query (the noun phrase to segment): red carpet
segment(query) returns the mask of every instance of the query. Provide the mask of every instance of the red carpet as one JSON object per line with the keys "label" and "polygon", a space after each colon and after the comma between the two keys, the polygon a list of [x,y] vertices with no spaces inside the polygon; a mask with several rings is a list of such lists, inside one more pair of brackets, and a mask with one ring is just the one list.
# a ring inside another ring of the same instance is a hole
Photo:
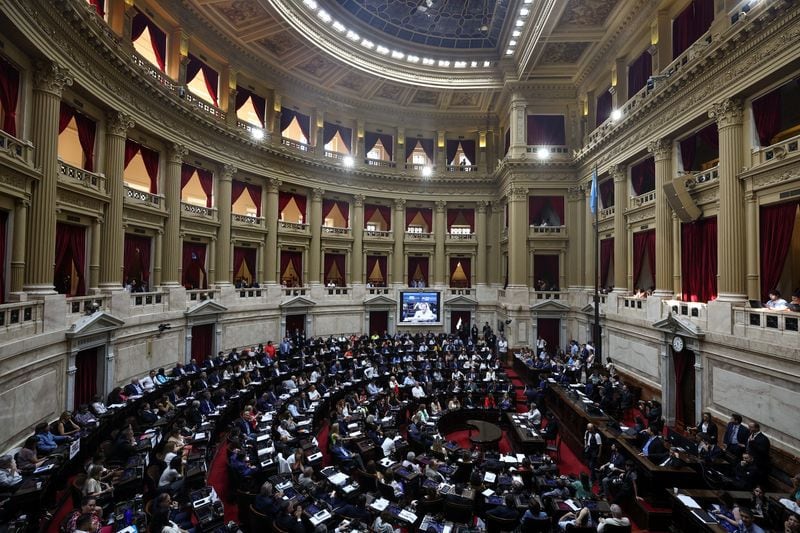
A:
{"label": "red carpet", "polygon": [[222,435],[220,444],[208,472],[207,483],[213,487],[217,494],[224,503],[225,517],[225,522],[232,521],[238,522],[238,508],[235,494],[229,494],[229,483],[227,470],[228,460],[228,456],[227,451],[228,447],[226,439]]}
{"label": "red carpet", "polygon": [[[454,441],[461,447],[467,449],[472,449],[473,446],[469,439],[469,430],[460,430],[447,434],[444,438],[448,441]],[[512,448],[507,432],[503,430],[503,435],[498,445],[498,449],[500,453],[507,454],[511,452]]]}

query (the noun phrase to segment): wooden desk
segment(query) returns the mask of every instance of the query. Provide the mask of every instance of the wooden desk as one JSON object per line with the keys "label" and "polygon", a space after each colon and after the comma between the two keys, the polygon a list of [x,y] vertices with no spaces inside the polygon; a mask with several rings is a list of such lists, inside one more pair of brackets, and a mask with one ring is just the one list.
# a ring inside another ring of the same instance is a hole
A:
{"label": "wooden desk", "polygon": [[609,417],[595,408],[587,408],[586,404],[575,398],[560,386],[551,384],[547,389],[546,398],[547,407],[556,415],[560,424],[559,429],[562,439],[578,457],[583,457],[583,438],[587,424],[591,423],[600,428],[609,422]]}
{"label": "wooden desk", "polygon": [[689,467],[666,467],[655,464],[648,458],[640,455],[641,451],[634,444],[633,438],[621,433],[615,439],[620,452],[635,462],[639,473],[637,487],[641,496],[649,495],[655,503],[660,501],[664,502],[664,494],[666,490],[672,491],[672,487],[691,488],[704,488],[702,477]]}
{"label": "wooden desk", "polygon": [[511,427],[511,433],[521,453],[528,455],[544,452],[545,443],[537,428],[528,422],[527,415],[515,413],[506,413],[505,418]]}
{"label": "wooden desk", "polygon": [[[674,491],[669,490],[668,494],[671,501],[675,525],[684,531],[702,531],[714,533],[727,533],[728,529],[719,524],[708,524],[699,519],[678,497]],[[751,494],[746,491],[726,491],[702,489],[680,489],[679,494],[691,497],[706,511],[715,503],[719,502],[724,491],[739,504],[749,505]],[[756,522],[763,527],[767,526],[763,517],[756,517]]]}

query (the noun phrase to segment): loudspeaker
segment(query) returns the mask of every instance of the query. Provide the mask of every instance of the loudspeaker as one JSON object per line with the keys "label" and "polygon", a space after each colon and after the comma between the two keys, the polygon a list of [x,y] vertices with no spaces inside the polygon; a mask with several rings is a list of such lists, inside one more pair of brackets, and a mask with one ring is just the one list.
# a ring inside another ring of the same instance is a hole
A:
{"label": "loudspeaker", "polygon": [[668,202],[673,210],[677,215],[681,222],[686,223],[696,221],[701,215],[701,211],[695,203],[686,187],[686,181],[688,177],[678,177],[663,186],[663,191]]}

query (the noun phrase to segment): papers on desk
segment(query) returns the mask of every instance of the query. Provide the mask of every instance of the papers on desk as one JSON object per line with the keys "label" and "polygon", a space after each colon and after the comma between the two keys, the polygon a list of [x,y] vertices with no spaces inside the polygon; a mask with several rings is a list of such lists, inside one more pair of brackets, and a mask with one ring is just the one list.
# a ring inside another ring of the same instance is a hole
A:
{"label": "papers on desk", "polygon": [[482,496],[489,497],[496,493],[490,488],[488,488],[482,492]]}
{"label": "papers on desk", "polygon": [[197,441],[201,441],[206,439],[207,437],[205,432],[198,432],[193,436],[193,440]]}
{"label": "papers on desk", "polygon": [[293,486],[291,479],[290,480],[279,483],[276,487],[279,491],[283,491]]}
{"label": "papers on desk", "polygon": [[375,500],[374,500],[371,505],[370,507],[374,509],[379,512],[381,512],[385,510],[388,506],[390,502],[387,500],[383,498],[379,498]]}
{"label": "papers on desk", "polygon": [[626,426],[622,425],[620,425],[620,431],[623,432],[628,431],[630,428]]}
{"label": "papers on desk", "polygon": [[360,431],[356,431],[349,433],[348,437],[358,437],[362,436],[362,432]]}
{"label": "papers on desk", "polygon": [[678,493],[677,497],[685,506],[691,509],[702,509],[700,505],[691,497],[687,495],[679,494]]}
{"label": "papers on desk", "polygon": [[308,456],[308,458],[307,458],[309,462],[314,462],[320,459],[322,459],[322,455],[323,456],[321,452],[317,452]]}
{"label": "papers on desk", "polygon": [[265,432],[260,434],[256,436],[256,442],[261,442],[270,439],[271,435],[269,432]]}
{"label": "papers on desk", "polygon": [[484,476],[484,481],[490,483],[494,483],[496,480],[497,476],[495,473],[489,472],[487,471]]}
{"label": "papers on desk", "polygon": [[355,484],[350,484],[343,487],[342,486],[342,491],[346,494],[350,494],[358,489],[358,486]]}
{"label": "papers on desk", "polygon": [[405,509],[401,510],[398,516],[401,519],[406,521],[411,524],[415,523],[417,519],[417,515]]}
{"label": "papers on desk", "polygon": [[395,461],[392,461],[390,458],[384,457],[379,462],[382,467],[387,468],[395,464]]}
{"label": "papers on desk", "polygon": [[338,472],[328,478],[329,482],[337,486],[342,486],[347,482],[348,478],[346,474]]}
{"label": "papers on desk", "polygon": [[577,504],[571,499],[566,499],[564,503],[574,512],[576,512],[581,509],[581,506]]}
{"label": "papers on desk", "polygon": [[55,464],[50,464],[44,465],[39,467],[35,469],[33,473],[36,474],[47,472],[55,467]]}
{"label": "papers on desk", "polygon": [[516,457],[511,455],[502,455],[500,459],[500,461],[505,463],[512,464],[516,464],[518,461]]}
{"label": "papers on desk", "polygon": [[323,510],[310,517],[310,521],[315,527],[327,520],[331,518],[332,516],[327,510]]}
{"label": "papers on desk", "polygon": [[547,379],[548,382],[551,383],[555,384],[556,382],[556,381],[553,377]]}

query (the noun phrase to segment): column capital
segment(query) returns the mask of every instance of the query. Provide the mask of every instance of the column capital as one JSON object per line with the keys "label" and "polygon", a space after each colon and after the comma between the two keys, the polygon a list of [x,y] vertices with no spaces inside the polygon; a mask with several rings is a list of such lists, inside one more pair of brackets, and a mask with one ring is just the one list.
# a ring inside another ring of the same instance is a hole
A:
{"label": "column capital", "polygon": [[73,79],[68,70],[57,63],[49,60],[41,60],[36,62],[33,77],[34,85],[33,83],[34,90],[51,93],[61,99],[61,97],[65,86],[71,86],[73,83]]}
{"label": "column capital", "polygon": [[584,194],[583,189],[580,185],[575,187],[569,187],[567,190],[567,197],[568,201],[576,201],[580,200],[584,198]]}
{"label": "column capital", "polygon": [[365,195],[357,194],[358,195],[354,195],[354,207],[363,207],[364,205],[365,197],[366,199]]}
{"label": "column capital", "polygon": [[276,178],[271,178],[267,180],[267,193],[275,193],[279,192],[279,187],[283,184],[280,180]]}
{"label": "column capital", "polygon": [[435,212],[438,213],[444,213],[446,210],[447,206],[447,202],[444,200],[437,200],[435,203]]}
{"label": "column capital", "polygon": [[647,144],[647,149],[649,153],[653,154],[656,161],[668,159],[671,157],[672,147],[672,142],[667,139],[656,139]]}
{"label": "column capital", "polygon": [[16,207],[23,208],[29,208],[31,204],[30,199],[26,198],[16,198],[15,203]]}
{"label": "column capital", "polygon": [[625,181],[627,178],[627,167],[621,163],[616,165],[612,165],[609,169],[609,173],[615,183],[616,182]]}
{"label": "column capital", "polygon": [[507,189],[506,195],[510,201],[519,200],[527,200],[529,192],[527,187],[512,186]]}
{"label": "column capital", "polygon": [[177,143],[172,143],[167,150],[167,161],[170,163],[179,164],[183,164],[183,158],[189,153],[185,146]]}
{"label": "column capital", "polygon": [[311,192],[312,201],[321,201],[323,198],[324,193],[324,189],[318,188],[313,188]]}
{"label": "column capital", "polygon": [[479,200],[481,201],[476,202],[476,209],[477,213],[486,213],[487,209],[488,208],[490,204],[488,201],[484,200]]}
{"label": "column capital", "polygon": [[237,167],[229,164],[225,164],[222,168],[222,174],[221,179],[228,181],[232,180],[234,176],[238,171]]}
{"label": "column capital", "polygon": [[398,198],[394,199],[394,204],[395,210],[404,210],[406,205],[406,200],[403,198]]}
{"label": "column capital", "polygon": [[120,137],[126,137],[128,130],[132,129],[135,125],[135,123],[130,115],[119,111],[112,111],[107,114],[107,134]]}
{"label": "column capital", "polygon": [[719,128],[722,128],[737,125],[741,125],[743,121],[743,106],[741,100],[737,98],[730,98],[721,102],[713,104],[708,113],[709,118],[715,119]]}

